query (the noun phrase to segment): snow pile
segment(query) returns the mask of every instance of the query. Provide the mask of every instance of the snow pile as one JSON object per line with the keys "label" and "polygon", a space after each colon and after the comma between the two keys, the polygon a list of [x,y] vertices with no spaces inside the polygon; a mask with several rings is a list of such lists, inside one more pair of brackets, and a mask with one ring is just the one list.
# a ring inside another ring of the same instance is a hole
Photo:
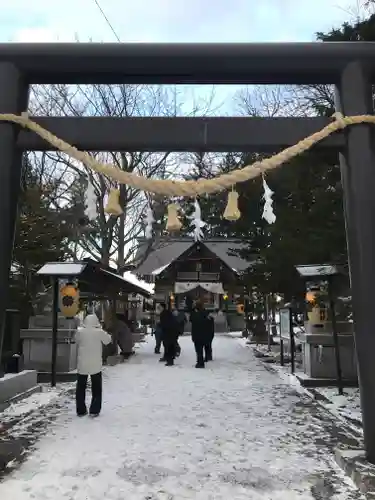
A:
{"label": "snow pile", "polygon": [[50,422],[59,414],[61,407],[66,399],[69,389],[72,390],[72,384],[65,384],[56,389],[47,388],[42,392],[34,394],[23,400],[10,406],[0,414],[0,445],[2,440],[9,441],[17,440],[21,447],[18,452],[16,447],[13,452],[18,456],[7,463],[6,469],[10,470],[18,465],[18,461],[27,456],[27,450],[37,439],[40,434],[49,427]]}
{"label": "snow pile", "polygon": [[7,407],[1,414],[1,422],[4,423],[10,420],[26,415],[43,407],[51,404],[57,400],[61,396],[62,392],[66,390],[66,386],[61,386],[58,388],[43,387],[41,392],[35,393],[24,399]]}
{"label": "snow pile", "polygon": [[248,347],[247,341],[249,340],[247,338],[242,336],[242,331],[235,331],[231,332],[227,332],[224,334],[236,340],[237,343],[244,347]]}
{"label": "snow pile", "polygon": [[311,500],[315,499],[352,500],[361,498],[332,460],[332,423],[311,413],[308,405],[300,405],[300,397],[275,375],[266,370],[249,349],[244,349],[236,340],[223,335],[214,340],[214,361],[201,370],[194,369],[195,358],[191,338],[181,338],[182,353],[175,367],[165,367],[153,352],[153,342],[144,344],[128,363],[106,368],[104,375],[104,398],[102,415],[97,419],[77,418],[74,413],[74,398],[68,401],[26,462],[0,485],[0,497],[9,500],[104,500],[210,500]]}
{"label": "snow pile", "polygon": [[339,395],[337,388],[320,388],[316,390],[331,402],[324,404],[329,410],[362,426],[362,420],[360,402],[359,388],[344,388],[344,395]]}
{"label": "snow pile", "polygon": [[242,331],[229,331],[231,332],[227,332],[227,335],[234,338],[241,338],[239,339],[243,338],[242,333]]}

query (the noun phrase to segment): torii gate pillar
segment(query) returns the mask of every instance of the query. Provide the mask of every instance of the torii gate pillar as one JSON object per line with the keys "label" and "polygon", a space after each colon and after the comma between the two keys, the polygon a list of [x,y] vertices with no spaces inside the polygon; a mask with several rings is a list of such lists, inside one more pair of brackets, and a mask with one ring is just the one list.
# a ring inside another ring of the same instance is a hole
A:
{"label": "torii gate pillar", "polygon": [[[16,141],[19,129],[17,125],[4,122],[0,122],[0,233],[1,244],[0,249],[0,361],[2,351],[5,323],[5,312],[9,302],[9,276],[12,258],[15,229],[22,168],[22,152],[16,148]],[[0,65],[0,113],[12,113],[19,114],[27,109],[28,101],[28,86],[24,81],[22,75],[14,65],[3,61]],[[2,376],[2,368],[0,364],[0,376]]]}
{"label": "torii gate pillar", "polygon": [[[374,125],[369,124],[351,126],[345,131],[347,138],[347,147],[344,155],[346,160],[342,164],[342,177],[344,193],[348,250],[353,304],[355,339],[363,421],[365,447],[367,458],[371,463],[375,463],[375,332],[374,300],[375,278],[375,150]],[[348,64],[342,73],[340,92],[341,107],[344,114],[348,116],[352,115],[373,114],[373,97],[371,77],[363,64],[356,62]]]}

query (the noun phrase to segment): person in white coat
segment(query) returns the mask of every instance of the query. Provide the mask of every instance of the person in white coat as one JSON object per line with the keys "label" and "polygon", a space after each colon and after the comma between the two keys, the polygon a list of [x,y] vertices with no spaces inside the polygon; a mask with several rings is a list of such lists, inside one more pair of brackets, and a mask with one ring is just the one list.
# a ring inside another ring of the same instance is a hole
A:
{"label": "person in white coat", "polygon": [[78,356],[77,365],[76,407],[77,415],[84,416],[87,414],[86,399],[86,392],[88,376],[91,378],[91,384],[92,398],[90,408],[90,416],[99,416],[102,404],[102,345],[107,345],[112,341],[111,336],[102,329],[96,314],[88,314],[84,320],[82,326],[77,329],[76,340]]}

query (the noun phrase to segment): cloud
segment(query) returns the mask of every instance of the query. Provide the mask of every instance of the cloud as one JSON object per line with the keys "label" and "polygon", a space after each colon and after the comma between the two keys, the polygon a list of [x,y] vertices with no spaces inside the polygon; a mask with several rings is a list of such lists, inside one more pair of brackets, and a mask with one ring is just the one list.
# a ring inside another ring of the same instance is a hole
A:
{"label": "cloud", "polygon": [[[132,2],[121,0],[100,0],[101,5],[121,40],[125,42],[223,42],[312,41],[316,31],[325,31],[352,17],[348,11],[348,0],[314,0],[309,2],[300,0],[218,0],[214,2],[198,0],[140,0]],[[1,41],[45,42],[50,41],[72,41],[78,38],[82,41],[115,41],[115,37],[93,0],[34,0],[30,3],[23,0],[13,0],[2,7],[1,28]]]}

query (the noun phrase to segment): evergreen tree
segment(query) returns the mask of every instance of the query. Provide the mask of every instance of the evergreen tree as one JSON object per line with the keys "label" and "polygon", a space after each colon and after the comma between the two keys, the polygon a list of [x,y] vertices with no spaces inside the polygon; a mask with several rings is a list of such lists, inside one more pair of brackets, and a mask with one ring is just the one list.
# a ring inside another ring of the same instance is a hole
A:
{"label": "evergreen tree", "polygon": [[59,207],[55,202],[56,187],[53,182],[47,184],[40,182],[39,176],[32,169],[30,164],[26,163],[24,167],[18,210],[18,219],[15,236],[13,255],[11,279],[11,291],[10,302],[13,307],[17,307],[21,309],[28,309],[24,306],[30,303],[39,286],[40,281],[35,272],[46,262],[61,260],[71,255],[71,245],[78,219],[71,207]]}

